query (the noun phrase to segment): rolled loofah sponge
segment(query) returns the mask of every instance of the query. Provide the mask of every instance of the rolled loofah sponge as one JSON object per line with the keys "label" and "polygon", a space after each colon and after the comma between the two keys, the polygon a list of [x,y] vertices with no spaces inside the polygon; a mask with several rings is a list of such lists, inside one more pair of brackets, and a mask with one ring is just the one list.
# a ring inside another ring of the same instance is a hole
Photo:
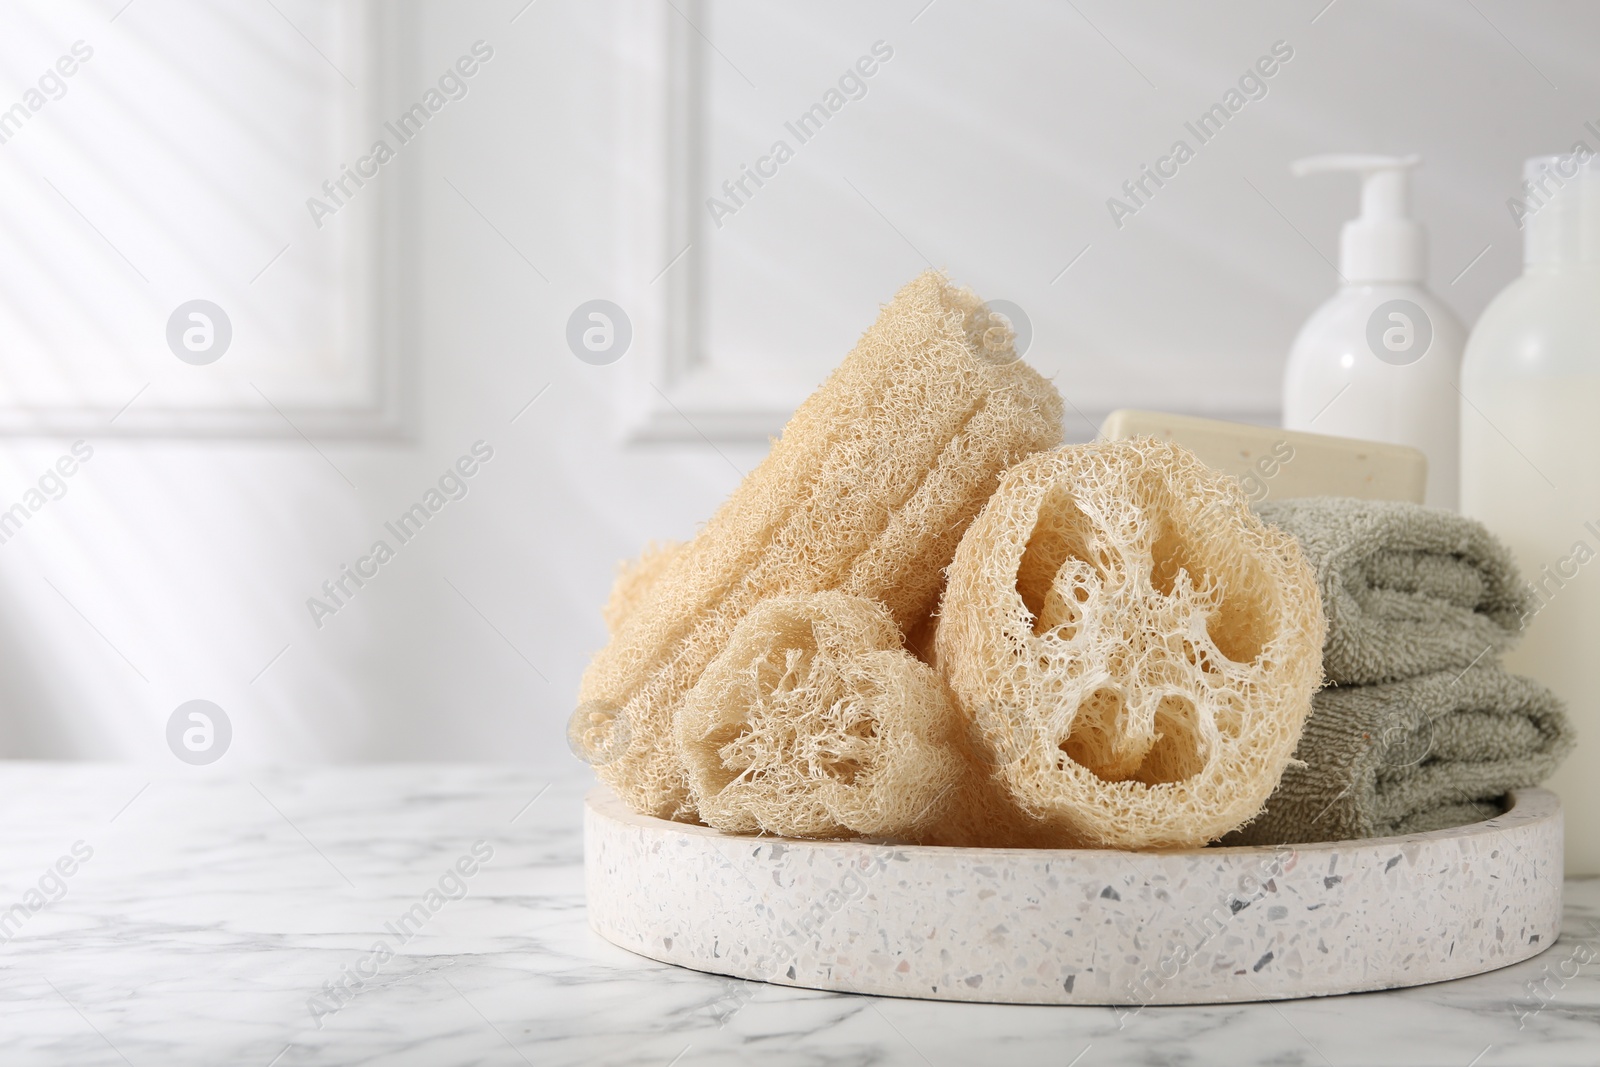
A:
{"label": "rolled loofah sponge", "polygon": [[991,750],[997,777],[1052,845],[1094,847],[1194,847],[1214,840],[1258,814],[1291,758],[1320,678],[1324,622],[1314,576],[1292,538],[1255,518],[1236,479],[1208,469],[1180,446],[1143,438],[1071,447],[1031,457],[1007,472],[994,496],[964,536],[950,569],[934,644],[935,661]]}
{"label": "rolled loofah sponge", "polygon": [[962,722],[935,670],[902,649],[900,631],[882,604],[841,593],[824,592],[765,599],[739,622],[728,645],[703,672],[676,715],[675,732],[700,818],[726,832],[766,832],[794,837],[834,837],[857,834],[917,841],[939,822],[967,772],[952,742]]}
{"label": "rolled loofah sponge", "polygon": [[673,715],[708,664],[726,646],[738,621],[765,597],[836,590],[880,600],[903,631],[933,609],[942,576],[962,533],[992,491],[1000,472],[1022,456],[1060,442],[1062,402],[1052,386],[1016,357],[1009,329],[973,295],[929,271],[901,290],[820,389],[798,409],[769,453],[692,541],[666,561],[661,574],[641,591],[605,649],[591,663],[580,686],[581,705],[627,727],[627,752],[596,770],[636,812],[690,819],[695,813],[672,734]]}

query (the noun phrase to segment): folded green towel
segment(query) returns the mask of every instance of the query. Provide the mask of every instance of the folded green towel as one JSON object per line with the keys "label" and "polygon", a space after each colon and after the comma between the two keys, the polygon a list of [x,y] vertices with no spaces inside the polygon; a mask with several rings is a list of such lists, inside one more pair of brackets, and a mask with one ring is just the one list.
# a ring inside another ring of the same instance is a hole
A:
{"label": "folded green towel", "polygon": [[1486,661],[1468,668],[1441,671],[1382,685],[1334,687],[1316,694],[1295,758],[1258,819],[1225,838],[1222,844],[1284,844],[1387,836],[1438,829],[1487,819],[1501,812],[1500,798],[1509,790],[1536,785],[1553,771],[1573,746],[1572,731],[1560,701],[1545,687]]}
{"label": "folded green towel", "polygon": [[1409,503],[1318,497],[1264,502],[1256,507],[1261,518],[1295,536],[1317,576],[1328,622],[1323,665],[1328,682],[1339,685],[1389,682],[1453,668],[1457,671],[1509,646],[1519,633],[1527,595],[1508,550],[1479,523],[1450,512]]}

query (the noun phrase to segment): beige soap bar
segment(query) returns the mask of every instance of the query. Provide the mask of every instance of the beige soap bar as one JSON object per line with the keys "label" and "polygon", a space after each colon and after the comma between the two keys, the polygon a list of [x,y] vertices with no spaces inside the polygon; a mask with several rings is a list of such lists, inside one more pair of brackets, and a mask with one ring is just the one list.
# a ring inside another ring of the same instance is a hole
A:
{"label": "beige soap bar", "polygon": [[1187,416],[1120,408],[1109,415],[1100,430],[1105,438],[1114,440],[1147,435],[1177,443],[1195,453],[1208,466],[1239,477],[1251,501],[1327,495],[1422,503],[1427,477],[1426,456],[1418,450],[1405,446]]}

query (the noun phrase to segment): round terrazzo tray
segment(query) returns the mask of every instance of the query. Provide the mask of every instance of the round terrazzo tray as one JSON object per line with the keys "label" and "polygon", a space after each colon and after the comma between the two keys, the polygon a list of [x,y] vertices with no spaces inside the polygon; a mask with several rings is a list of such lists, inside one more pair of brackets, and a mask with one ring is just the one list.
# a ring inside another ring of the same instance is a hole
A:
{"label": "round terrazzo tray", "polygon": [[1505,814],[1475,825],[1400,837],[1273,848],[1214,848],[1158,853],[1076,850],[959,849],[733,835],[632,814],[608,789],[590,793],[584,818],[588,920],[601,937],[659,961],[737,977],[834,991],[982,1002],[1124,1005],[1205,1003],[1294,998],[1425,984],[1492,970],[1532,957],[1555,941],[1561,914],[1562,816],[1556,796],[1538,788],[1515,793]]}

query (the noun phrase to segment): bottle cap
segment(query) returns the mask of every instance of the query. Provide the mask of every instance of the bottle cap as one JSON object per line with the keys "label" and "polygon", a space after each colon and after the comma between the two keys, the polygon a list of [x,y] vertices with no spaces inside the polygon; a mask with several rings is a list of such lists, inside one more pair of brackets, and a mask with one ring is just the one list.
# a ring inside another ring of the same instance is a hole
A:
{"label": "bottle cap", "polygon": [[1521,196],[1510,201],[1524,231],[1524,263],[1528,267],[1579,263],[1600,264],[1600,158],[1585,149],[1564,154],[1532,157],[1524,162]]}

